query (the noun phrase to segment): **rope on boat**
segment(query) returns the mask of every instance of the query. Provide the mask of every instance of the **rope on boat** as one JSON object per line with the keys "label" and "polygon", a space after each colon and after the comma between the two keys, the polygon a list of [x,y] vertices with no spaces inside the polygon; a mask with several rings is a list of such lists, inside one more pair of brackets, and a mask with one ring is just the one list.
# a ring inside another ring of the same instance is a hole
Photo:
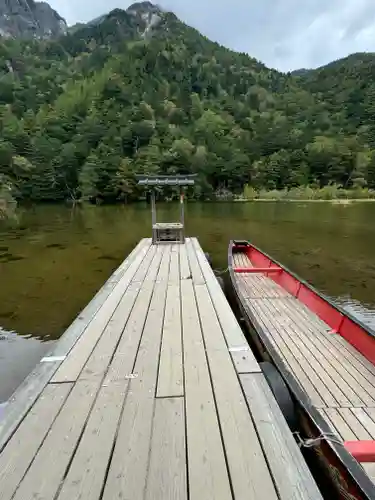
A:
{"label": "rope on boat", "polygon": [[293,434],[297,439],[299,448],[309,448],[314,447],[320,445],[323,440],[331,442],[339,445],[343,445],[343,442],[333,433],[323,433],[319,436],[315,438],[311,438],[305,439],[302,438],[299,432],[294,432]]}
{"label": "rope on boat", "polygon": [[214,269],[214,272],[215,276],[219,276],[225,274],[229,271],[229,267],[228,267],[224,270],[218,269]]}

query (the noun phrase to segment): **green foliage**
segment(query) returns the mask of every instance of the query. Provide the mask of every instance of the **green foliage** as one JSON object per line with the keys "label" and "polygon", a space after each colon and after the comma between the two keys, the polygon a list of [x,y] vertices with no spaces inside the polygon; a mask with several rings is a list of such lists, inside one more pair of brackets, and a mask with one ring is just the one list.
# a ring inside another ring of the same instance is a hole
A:
{"label": "green foliage", "polygon": [[351,189],[344,189],[341,185],[331,184],[320,188],[314,188],[310,186],[302,186],[289,189],[285,188],[279,190],[275,189],[269,190],[264,189],[256,190],[250,186],[246,185],[242,195],[239,199],[241,201],[266,200],[279,201],[286,201],[290,200],[295,201],[321,201],[346,200],[375,199],[375,190],[371,190],[367,188],[356,186]]}
{"label": "green foliage", "polygon": [[227,199],[245,192],[245,199],[260,196],[282,198],[289,196],[299,198],[317,196],[328,200],[342,194],[337,185],[361,195],[375,188],[374,56],[357,55],[312,72],[304,71],[299,77],[271,70],[247,55],[235,53],[210,41],[169,13],[162,14],[159,22],[150,35],[136,16],[116,9],[97,24],[77,26],[66,36],[54,41],[2,40],[0,46],[0,175],[17,199],[41,201],[49,200],[132,201],[145,195],[136,185],[135,173],[169,174],[196,172],[198,176],[192,196],[203,199],[217,197]]}

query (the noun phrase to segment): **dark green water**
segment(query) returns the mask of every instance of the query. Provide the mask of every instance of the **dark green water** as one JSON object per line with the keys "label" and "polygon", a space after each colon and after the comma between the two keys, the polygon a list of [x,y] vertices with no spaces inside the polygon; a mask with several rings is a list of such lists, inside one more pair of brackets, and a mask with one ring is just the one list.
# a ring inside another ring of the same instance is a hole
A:
{"label": "dark green water", "polygon": [[[127,207],[93,207],[73,209],[64,207],[42,206],[21,212],[18,226],[0,232],[0,325],[4,330],[4,336],[0,343],[0,402],[6,399],[69,325],[78,313],[142,237],[150,236],[150,215],[148,205],[137,204]],[[187,233],[198,237],[205,251],[210,253],[215,268],[227,268],[227,245],[230,238],[248,238],[304,278],[332,297],[375,328],[375,203],[363,203],[347,205],[334,205],[327,203],[258,203],[210,204],[189,204],[186,211]],[[166,204],[159,207],[159,219],[172,220],[178,216],[178,205]]]}

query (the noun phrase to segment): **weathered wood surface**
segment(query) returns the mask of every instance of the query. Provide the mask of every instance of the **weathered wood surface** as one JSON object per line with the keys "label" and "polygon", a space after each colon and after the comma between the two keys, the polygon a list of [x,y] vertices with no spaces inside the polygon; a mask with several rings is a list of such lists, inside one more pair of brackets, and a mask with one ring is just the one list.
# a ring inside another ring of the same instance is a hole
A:
{"label": "weathered wood surface", "polygon": [[[116,272],[73,329],[69,329],[55,351],[67,357],[64,361],[50,364],[48,370],[36,373],[37,383],[30,379],[19,392],[1,435],[4,447],[0,456],[0,491],[2,500],[169,500],[213,500],[283,499],[296,498],[321,500],[320,494],[284,421],[268,388],[262,384],[252,387],[246,378],[263,379],[260,369],[197,241],[189,238],[184,245],[167,244],[152,246],[150,240],[143,240]],[[352,413],[355,417],[371,426],[365,415]],[[9,423],[9,416],[13,415],[16,424]],[[287,472],[281,477],[281,463]]]}
{"label": "weathered wood surface", "polygon": [[[1,451],[45,387],[63,361],[56,361],[47,363],[40,363],[18,388],[10,399],[4,411],[4,414],[0,422],[0,451]],[[75,345],[96,315],[105,303],[136,256],[151,244],[151,239],[143,239],[97,293],[90,303],[85,307],[65,333],[57,344],[48,355],[52,357],[63,357],[67,355]]]}
{"label": "weathered wood surface", "polygon": [[[375,439],[375,367],[340,335],[331,332],[331,328],[295,298],[286,292],[270,278],[266,276],[256,276],[246,273],[236,275],[237,286],[251,314],[282,360],[287,368],[315,406],[319,408],[321,414],[338,438],[342,440],[364,440]],[[251,265],[246,256],[238,253],[234,258],[234,265],[243,267]],[[371,478],[375,479],[375,464],[363,464]]]}

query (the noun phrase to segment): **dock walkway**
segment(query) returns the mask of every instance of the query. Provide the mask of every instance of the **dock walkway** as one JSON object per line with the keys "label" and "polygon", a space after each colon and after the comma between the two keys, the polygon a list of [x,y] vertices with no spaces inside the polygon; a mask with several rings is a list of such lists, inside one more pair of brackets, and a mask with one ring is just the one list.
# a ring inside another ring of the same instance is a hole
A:
{"label": "dock walkway", "polygon": [[0,424],[0,499],[5,500],[183,500],[322,499],[320,494],[271,392],[197,240],[188,238],[185,244],[152,245],[149,238],[141,241],[58,342],[53,353],[44,359],[15,393]]}

